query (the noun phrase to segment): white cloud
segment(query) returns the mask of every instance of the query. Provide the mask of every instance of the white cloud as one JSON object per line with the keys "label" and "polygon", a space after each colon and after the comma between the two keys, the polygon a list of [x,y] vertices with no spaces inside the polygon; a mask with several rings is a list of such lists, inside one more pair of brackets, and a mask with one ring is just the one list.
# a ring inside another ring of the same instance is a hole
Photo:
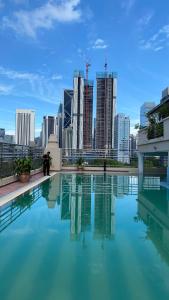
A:
{"label": "white cloud", "polygon": [[6,130],[5,134],[8,135],[15,135],[15,130],[14,129],[12,130]]}
{"label": "white cloud", "polygon": [[2,75],[14,80],[15,79],[26,80],[30,81],[39,80],[43,77],[38,74],[31,73],[27,72],[20,72],[4,68],[5,67],[0,66],[0,75]]}
{"label": "white cloud", "polygon": [[138,20],[138,25],[140,28],[144,27],[148,25],[152,19],[154,14],[153,12],[149,13],[148,13],[142,17]]}
{"label": "white cloud", "polygon": [[58,74],[54,74],[52,77],[52,80],[62,80],[63,78],[63,76]]}
{"label": "white cloud", "polygon": [[93,46],[91,47],[94,49],[106,49],[108,46],[103,39],[99,38],[97,39],[95,40],[97,41],[95,41]]}
{"label": "white cloud", "polygon": [[1,66],[0,67],[0,75],[3,79],[12,80],[12,84],[14,80],[15,85],[13,84],[9,86],[1,85],[0,86],[0,93],[13,95],[13,96],[17,97],[26,98],[33,98],[39,101],[45,102],[56,105],[57,103],[57,93],[61,93],[62,86],[61,88],[58,84],[56,90],[56,83],[54,84],[51,80],[51,78],[48,78],[44,76],[37,74],[38,73],[20,72],[15,70],[7,69]]}
{"label": "white cloud", "polygon": [[140,119],[132,119],[131,117],[130,126],[130,134],[132,134],[136,135],[138,133],[138,129],[135,129],[135,125],[139,123],[140,123]]}
{"label": "white cloud", "polygon": [[169,39],[169,23],[161,28],[151,37],[147,40],[141,40],[140,43],[140,48],[144,50],[145,50],[149,49],[154,51],[157,52],[161,50],[167,45],[168,45]]}
{"label": "white cloud", "polygon": [[5,85],[0,83],[0,95],[9,95],[11,92],[13,88],[13,86],[9,85]]}
{"label": "white cloud", "polygon": [[29,0],[13,0],[10,2],[17,4],[17,5],[24,4],[29,4]]}
{"label": "white cloud", "polygon": [[78,8],[79,3],[80,5],[80,0],[65,0],[59,3],[55,1],[51,1],[49,0],[46,4],[42,6],[31,11],[21,10],[14,13],[11,19],[8,17],[3,17],[3,28],[10,28],[19,34],[28,36],[35,39],[37,35],[37,31],[40,29],[44,29],[48,30],[54,27],[55,22],[66,23],[77,21],[81,20],[81,12]]}
{"label": "white cloud", "polygon": [[3,7],[4,9],[5,4],[3,0],[0,0],[0,11]]}
{"label": "white cloud", "polygon": [[67,59],[64,61],[68,64],[72,64],[74,62],[70,59]]}
{"label": "white cloud", "polygon": [[43,128],[36,128],[35,131],[36,134],[40,134],[42,129]]}
{"label": "white cloud", "polygon": [[124,0],[121,5],[122,9],[124,9],[126,12],[126,14],[129,14],[131,10],[135,4],[136,1],[134,0]]}

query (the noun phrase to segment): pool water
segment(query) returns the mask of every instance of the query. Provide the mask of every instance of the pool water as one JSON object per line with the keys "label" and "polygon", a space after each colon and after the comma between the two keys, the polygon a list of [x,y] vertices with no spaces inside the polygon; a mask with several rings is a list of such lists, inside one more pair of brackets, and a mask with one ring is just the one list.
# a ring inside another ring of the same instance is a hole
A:
{"label": "pool water", "polygon": [[151,177],[117,176],[109,174],[57,174],[57,175],[4,207],[0,211],[0,300],[90,300],[110,299],[127,300],[169,300],[169,190],[160,186],[160,177]]}

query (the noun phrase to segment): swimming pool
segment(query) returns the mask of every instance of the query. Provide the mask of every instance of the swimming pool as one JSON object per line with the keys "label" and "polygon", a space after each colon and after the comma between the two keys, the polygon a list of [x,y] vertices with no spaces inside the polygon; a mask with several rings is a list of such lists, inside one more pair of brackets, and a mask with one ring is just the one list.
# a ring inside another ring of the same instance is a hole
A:
{"label": "swimming pool", "polygon": [[150,300],[169,299],[169,190],[160,187],[160,178],[154,177],[117,176],[109,174],[57,174],[52,178],[2,208],[0,212],[0,299],[5,300],[52,300],[101,299]]}

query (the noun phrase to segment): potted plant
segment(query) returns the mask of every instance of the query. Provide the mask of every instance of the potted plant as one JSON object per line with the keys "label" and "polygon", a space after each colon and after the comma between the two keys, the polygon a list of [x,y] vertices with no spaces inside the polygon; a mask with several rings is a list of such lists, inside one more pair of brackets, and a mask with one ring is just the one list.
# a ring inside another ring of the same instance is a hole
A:
{"label": "potted plant", "polygon": [[28,182],[30,178],[30,174],[32,161],[30,157],[26,157],[22,158],[17,158],[15,161],[15,172],[18,176],[20,181],[23,183]]}
{"label": "potted plant", "polygon": [[77,169],[79,170],[83,170],[83,165],[84,161],[82,157],[80,157],[77,161]]}

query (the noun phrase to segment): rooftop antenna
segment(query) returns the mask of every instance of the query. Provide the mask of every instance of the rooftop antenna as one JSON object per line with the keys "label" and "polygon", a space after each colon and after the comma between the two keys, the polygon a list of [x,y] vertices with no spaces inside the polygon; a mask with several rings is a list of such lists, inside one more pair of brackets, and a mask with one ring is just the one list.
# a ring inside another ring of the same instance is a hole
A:
{"label": "rooftop antenna", "polygon": [[105,62],[104,67],[106,73],[108,68],[107,60],[105,57]]}
{"label": "rooftop antenna", "polygon": [[91,65],[88,61],[86,64],[86,80],[88,80],[89,69],[91,66]]}

